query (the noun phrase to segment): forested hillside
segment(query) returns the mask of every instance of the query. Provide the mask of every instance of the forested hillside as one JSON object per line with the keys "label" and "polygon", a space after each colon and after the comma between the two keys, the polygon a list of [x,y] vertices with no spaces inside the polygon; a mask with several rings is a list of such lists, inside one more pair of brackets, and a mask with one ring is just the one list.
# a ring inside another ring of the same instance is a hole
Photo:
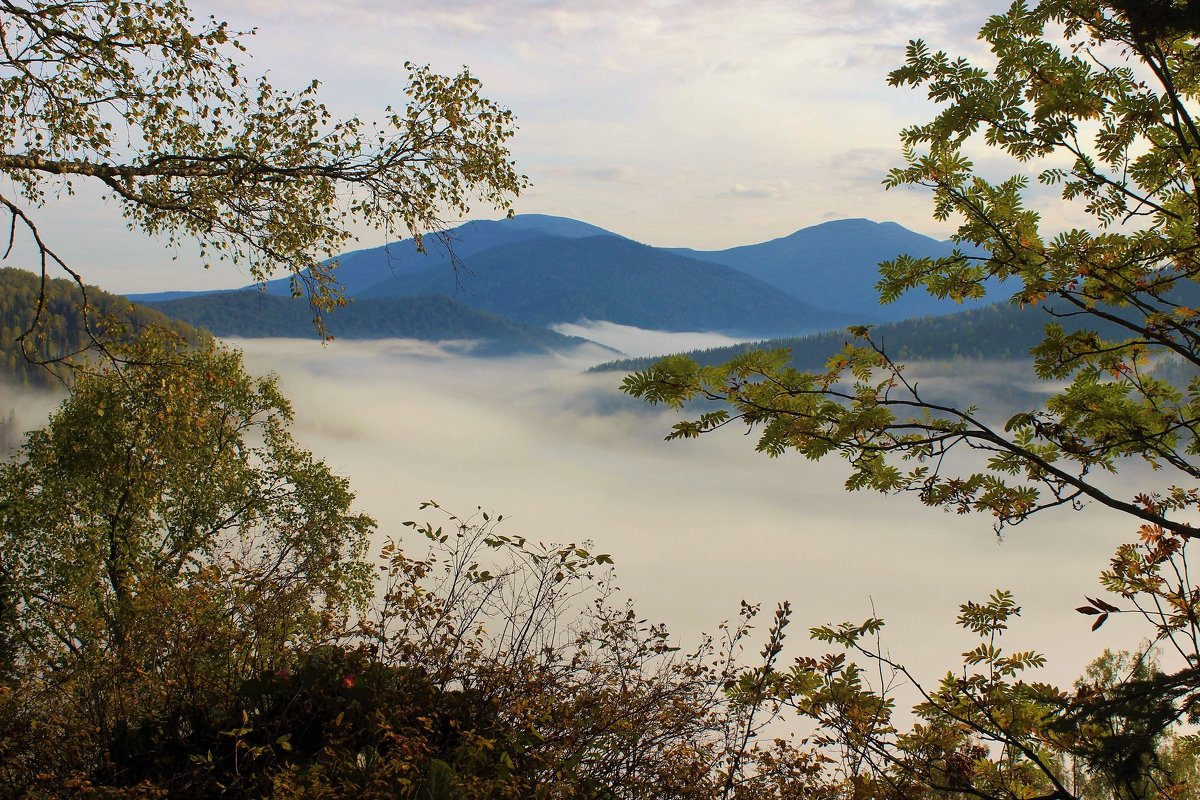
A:
{"label": "forested hillside", "polygon": [[[1026,359],[1033,347],[1043,340],[1045,324],[1058,323],[1068,330],[1078,329],[1082,323],[1070,318],[1059,319],[1036,307],[1019,308],[1006,302],[954,314],[922,317],[876,326],[871,329],[871,338],[896,362],[961,359],[975,360],[992,359],[997,360]],[[739,354],[754,350],[788,348],[792,354],[791,364],[798,369],[818,370],[853,337],[845,330],[841,329],[800,337],[779,338],[687,353],[703,366],[720,364]],[[592,371],[627,371],[644,369],[658,359],[652,357],[617,360],[596,366]],[[1104,327],[1107,334],[1116,334],[1116,325]]]}
{"label": "forested hillside", "polygon": [[[356,339],[409,338],[427,341],[478,340],[472,353],[491,356],[559,350],[584,344],[586,340],[562,335],[541,327],[519,323],[477,310],[445,296],[360,299],[328,314],[324,320],[327,332],[336,338]],[[302,300],[250,290],[207,294],[150,304],[168,316],[201,327],[217,336],[312,338],[319,337],[310,307]]]}
{"label": "forested hillside", "polygon": [[[135,305],[125,298],[90,286],[86,288],[88,311],[84,314],[84,297],[78,284],[66,279],[50,279],[45,282],[43,309],[38,315],[38,298],[43,286],[38,275],[22,269],[0,268],[0,379],[19,385],[49,386],[69,377],[69,369],[63,369],[67,360],[77,360],[78,355],[96,340],[103,342],[127,341],[141,329],[154,325],[173,331],[191,340],[199,335],[191,326],[172,320],[158,311]],[[27,338],[24,352],[19,338],[31,328],[36,314],[38,324]],[[44,366],[36,361],[52,361],[61,363]]]}

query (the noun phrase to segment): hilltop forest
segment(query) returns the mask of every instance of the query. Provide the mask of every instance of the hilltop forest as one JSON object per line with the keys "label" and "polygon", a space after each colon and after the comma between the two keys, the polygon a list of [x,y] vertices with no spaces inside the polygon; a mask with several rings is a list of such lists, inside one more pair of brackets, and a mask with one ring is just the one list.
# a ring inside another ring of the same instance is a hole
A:
{"label": "hilltop forest", "polygon": [[63,278],[51,278],[43,283],[35,273],[15,268],[0,268],[0,379],[21,386],[48,387],[70,381],[72,364],[78,367],[95,348],[131,342],[140,331],[152,327],[168,330],[188,340],[195,340],[201,335],[189,326],[171,319],[160,312],[135,305],[123,297],[111,294],[94,287],[81,288],[76,282]]}

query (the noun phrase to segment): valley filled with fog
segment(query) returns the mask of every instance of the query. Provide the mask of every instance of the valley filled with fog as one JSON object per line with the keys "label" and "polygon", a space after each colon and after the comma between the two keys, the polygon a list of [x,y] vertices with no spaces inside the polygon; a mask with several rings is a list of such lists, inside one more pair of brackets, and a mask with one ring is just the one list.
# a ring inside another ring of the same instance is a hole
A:
{"label": "valley filled with fog", "polygon": [[[1096,634],[1073,608],[1098,590],[1097,577],[1118,542],[1129,538],[1128,522],[1100,508],[1043,513],[997,540],[985,515],[962,517],[923,507],[915,498],[844,492],[845,464],[834,458],[815,464],[793,455],[775,461],[753,451],[754,440],[733,427],[697,441],[663,442],[677,414],[644,406],[618,393],[621,373],[583,374],[586,368],[611,357],[611,350],[589,346],[555,356],[479,359],[462,356],[461,349],[403,340],[318,343],[279,339],[236,340],[252,373],[276,372],[296,411],[296,438],[350,478],[361,509],[378,518],[378,541],[399,536],[409,548],[422,548],[402,521],[441,519],[417,505],[429,499],[464,517],[477,508],[505,515],[504,530],[546,542],[594,542],[594,549],[614,557],[620,586],[650,621],[665,621],[684,647],[737,613],[740,599],[770,607],[787,598],[795,608],[788,653],[793,656],[820,650],[803,636],[810,626],[877,615],[887,619],[883,646],[931,681],[941,676],[974,641],[953,626],[958,604],[1007,587],[1025,610],[1009,637],[1008,649],[1041,648],[1051,660],[1044,677],[1067,683],[1106,646],[1128,645],[1135,623],[1116,618]],[[664,334],[599,323],[571,329],[631,352],[709,346],[713,335]],[[986,362],[973,371],[989,374]]]}
{"label": "valley filled with fog", "polygon": [[[474,358],[468,344],[393,340],[320,342],[291,339],[233,339],[252,374],[276,373],[295,410],[295,437],[350,480],[360,509],[378,519],[377,547],[395,537],[417,554],[424,544],[403,521],[445,521],[418,504],[429,499],[464,517],[481,508],[505,516],[503,531],[550,543],[593,541],[594,551],[612,554],[622,592],[635,600],[641,616],[666,623],[684,647],[737,614],[740,600],[771,607],[787,599],[795,607],[787,654],[816,654],[804,631],[815,625],[880,616],[886,620],[883,645],[927,680],[936,680],[975,641],[953,625],[958,604],[1002,588],[1011,589],[1025,611],[1009,636],[1008,649],[1041,649],[1050,659],[1044,678],[1068,684],[1104,647],[1127,647],[1137,622],[1115,618],[1095,634],[1074,608],[1099,590],[1097,578],[1117,544],[1131,536],[1127,521],[1101,507],[1046,512],[996,538],[986,515],[960,516],[924,507],[914,498],[844,491],[848,467],[836,457],[814,464],[792,453],[775,460],[753,451],[755,440],[734,426],[694,441],[662,441],[680,415],[630,399],[619,392],[621,372],[584,373],[619,350],[633,356],[732,344],[734,339],[714,333],[663,333],[602,322],[558,326],[561,332],[602,342],[555,355]],[[988,400],[990,386],[1021,386],[1026,377],[1009,362],[975,362],[968,365],[912,365],[926,390],[1004,410],[1011,397]],[[15,398],[17,422],[28,429],[46,417],[56,402],[54,394],[5,390]],[[1131,489],[1149,486],[1137,465],[1129,465],[1120,478]]]}

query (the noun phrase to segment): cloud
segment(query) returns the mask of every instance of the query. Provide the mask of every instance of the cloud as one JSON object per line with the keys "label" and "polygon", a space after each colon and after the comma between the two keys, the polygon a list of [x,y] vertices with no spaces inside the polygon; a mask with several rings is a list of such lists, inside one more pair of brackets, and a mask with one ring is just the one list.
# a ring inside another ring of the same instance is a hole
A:
{"label": "cloud", "polygon": [[878,186],[890,168],[901,165],[903,161],[899,145],[889,147],[856,147],[826,154],[822,166],[830,175],[848,183],[856,185],[871,184]]}
{"label": "cloud", "polygon": [[654,331],[603,321],[582,320],[576,323],[553,325],[553,329],[566,335],[582,337],[615,349],[630,357],[649,356],[685,352],[700,349],[722,347],[748,340],[717,333],[697,332],[668,332]]}
{"label": "cloud", "polygon": [[559,168],[550,171],[562,177],[607,183],[632,184],[639,184],[644,182],[643,177],[637,170],[626,166],[576,166]]}
{"label": "cloud", "polygon": [[750,186],[736,182],[718,196],[745,199],[773,199],[779,197],[782,191],[781,187],[774,185],[766,185]]}

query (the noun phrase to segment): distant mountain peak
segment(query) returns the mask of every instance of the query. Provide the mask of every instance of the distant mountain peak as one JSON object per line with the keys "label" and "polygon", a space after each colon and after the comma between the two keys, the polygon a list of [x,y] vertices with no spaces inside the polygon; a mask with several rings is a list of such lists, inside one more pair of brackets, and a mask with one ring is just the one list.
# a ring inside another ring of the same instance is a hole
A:
{"label": "distant mountain peak", "polygon": [[527,213],[496,221],[510,228],[536,231],[541,234],[566,238],[583,238],[593,236],[613,236],[625,238],[609,230],[572,218],[534,213]]}
{"label": "distant mountain peak", "polygon": [[741,270],[803,301],[819,307],[848,313],[866,322],[879,322],[961,310],[952,301],[936,299],[919,290],[910,292],[887,306],[880,305],[875,287],[878,277],[877,264],[904,254],[920,257],[946,257],[954,251],[955,244],[914,232],[895,222],[877,222],[863,217],[826,221],[769,241],[714,251],[673,251]]}
{"label": "distant mountain peak", "polygon": [[[878,221],[863,217],[826,220],[819,223],[801,228],[789,234],[769,241],[782,241],[791,239],[833,234],[843,236],[859,234],[873,236],[897,234],[908,237],[932,238],[915,232],[893,221]],[[756,245],[744,245],[751,247]]]}
{"label": "distant mountain peak", "polygon": [[[427,234],[422,237],[423,252],[419,251],[413,237],[374,247],[348,252],[337,257],[338,265],[335,276],[348,297],[356,297],[364,290],[386,280],[396,280],[434,266],[450,272],[458,263],[470,270],[472,261],[477,255],[492,249],[535,238],[579,239],[599,236],[625,238],[592,224],[569,218],[540,214],[520,214],[510,218],[467,221],[440,234]],[[291,296],[290,277],[270,281],[265,285],[268,293],[283,296]]]}
{"label": "distant mountain peak", "polygon": [[[723,330],[757,334],[794,333],[858,321],[871,323],[959,310],[958,306],[915,291],[886,306],[880,306],[876,289],[879,262],[904,254],[933,257],[948,256],[956,246],[906,229],[895,222],[856,218],[828,220],[771,241],[714,251],[651,247],[592,224],[567,217],[532,213],[508,218],[465,222],[440,236],[425,236],[423,253],[411,239],[340,255],[335,275],[348,297],[359,299],[449,294],[478,309],[534,325],[574,321],[582,317],[663,329]],[[289,278],[268,282],[267,294],[290,296]],[[719,275],[711,269],[718,265],[728,271]]]}

